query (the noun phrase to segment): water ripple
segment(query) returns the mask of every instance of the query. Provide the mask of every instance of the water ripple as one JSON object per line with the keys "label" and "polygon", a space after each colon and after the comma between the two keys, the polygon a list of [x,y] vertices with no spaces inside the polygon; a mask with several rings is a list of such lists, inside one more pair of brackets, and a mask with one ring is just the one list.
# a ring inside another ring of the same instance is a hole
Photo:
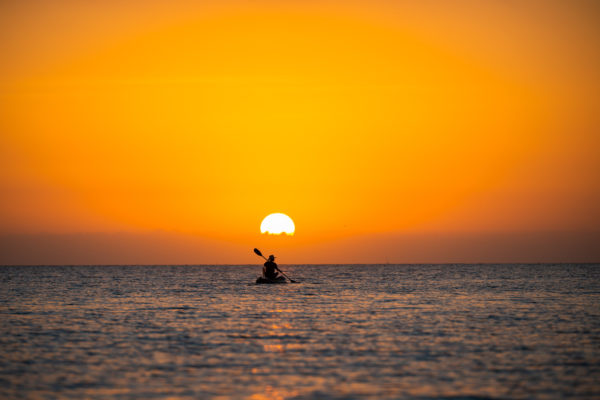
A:
{"label": "water ripple", "polygon": [[460,265],[286,266],[286,273],[302,283],[293,285],[252,285],[260,267],[240,266],[158,266],[0,267],[0,398],[128,398],[339,399],[408,399],[600,398],[600,270],[599,265]]}

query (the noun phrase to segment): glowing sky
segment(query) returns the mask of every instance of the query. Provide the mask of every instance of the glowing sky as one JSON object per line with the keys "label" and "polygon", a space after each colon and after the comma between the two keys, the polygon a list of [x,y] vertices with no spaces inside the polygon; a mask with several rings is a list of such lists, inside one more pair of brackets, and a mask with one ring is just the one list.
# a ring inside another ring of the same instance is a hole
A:
{"label": "glowing sky", "polygon": [[[514,241],[528,233],[538,238],[511,254],[509,259],[538,260],[540,247],[555,248],[566,242],[561,238],[597,238],[600,225],[600,7],[594,1],[436,1],[414,2],[384,1],[213,1],[122,1],[88,2],[50,0],[0,3],[0,163],[0,232],[6,263],[71,262],[171,262],[216,262],[255,262],[250,250],[258,244],[287,254],[289,262],[325,261],[335,262],[406,261],[406,243],[430,243],[422,259],[440,262],[451,253],[458,261],[496,261],[508,241],[487,253],[461,243],[455,252],[441,253],[459,238],[501,235]],[[297,226],[294,238],[262,238],[260,220],[274,211],[290,215]],[[599,259],[599,252],[586,245],[553,253],[552,259]],[[137,260],[130,251],[151,246],[164,248],[157,260],[140,250]],[[86,250],[90,246],[105,246],[107,257]],[[77,237],[72,246],[50,245]],[[131,246],[117,246],[125,234]],[[413,253],[411,262],[422,260]]]}

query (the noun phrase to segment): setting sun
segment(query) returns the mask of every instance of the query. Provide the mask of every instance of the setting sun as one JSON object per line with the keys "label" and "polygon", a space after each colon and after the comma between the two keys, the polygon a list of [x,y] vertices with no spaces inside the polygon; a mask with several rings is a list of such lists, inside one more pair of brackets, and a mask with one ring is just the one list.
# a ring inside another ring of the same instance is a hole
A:
{"label": "setting sun", "polygon": [[288,235],[294,235],[295,227],[294,223],[290,217],[282,213],[273,213],[264,218],[262,222],[260,229],[262,234],[266,233],[278,235],[284,233]]}
{"label": "setting sun", "polygon": [[337,399],[590,397],[600,399],[600,345],[600,22],[600,0],[423,0],[107,0],[0,0],[0,313],[1,398],[155,398]]}
{"label": "setting sun", "polygon": [[[0,2],[0,204],[0,264],[247,263],[256,261],[248,249],[263,245],[290,263],[332,263],[490,261],[597,260],[600,219],[600,118],[597,110],[600,99],[600,26],[595,2],[545,1],[540,15],[533,3],[459,1],[455,2],[355,1],[184,1],[180,0],[85,2],[39,0],[35,2]],[[260,219],[281,209],[295,220],[264,221],[259,232]],[[295,234],[294,222],[301,225],[301,234]]]}

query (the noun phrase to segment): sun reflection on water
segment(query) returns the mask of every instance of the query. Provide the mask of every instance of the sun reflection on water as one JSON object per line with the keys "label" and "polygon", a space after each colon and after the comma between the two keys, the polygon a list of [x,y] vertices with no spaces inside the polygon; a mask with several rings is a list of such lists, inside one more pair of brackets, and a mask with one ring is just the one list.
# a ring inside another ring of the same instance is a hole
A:
{"label": "sun reflection on water", "polygon": [[251,395],[248,399],[251,400],[282,400],[297,396],[300,392],[293,390],[283,390],[274,388],[270,386],[265,386],[264,392]]}
{"label": "sun reflection on water", "polygon": [[[391,266],[385,267],[289,266],[285,269],[303,283],[296,285],[246,285],[256,274],[257,267],[43,267],[27,269],[0,268],[5,277],[1,280],[0,373],[6,384],[0,387],[0,398],[34,398],[55,397],[57,390],[65,398],[121,397],[128,398],[222,398],[232,399],[343,398],[374,399],[457,397],[466,396],[524,398],[540,390],[564,395],[576,388],[577,393],[593,393],[598,387],[589,370],[600,355],[593,338],[597,336],[600,268],[585,266],[458,266]],[[214,283],[216,269],[221,279]]]}

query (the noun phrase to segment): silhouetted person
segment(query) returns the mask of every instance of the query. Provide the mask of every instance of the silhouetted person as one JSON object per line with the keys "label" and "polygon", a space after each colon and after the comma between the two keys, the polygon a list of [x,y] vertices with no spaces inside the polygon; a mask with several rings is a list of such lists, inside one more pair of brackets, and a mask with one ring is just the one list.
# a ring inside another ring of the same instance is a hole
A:
{"label": "silhouetted person", "polygon": [[278,275],[277,271],[279,271],[277,264],[274,261],[275,257],[274,255],[270,255],[268,259],[264,264],[263,270],[263,274],[266,278],[271,279],[275,279],[279,276]]}

